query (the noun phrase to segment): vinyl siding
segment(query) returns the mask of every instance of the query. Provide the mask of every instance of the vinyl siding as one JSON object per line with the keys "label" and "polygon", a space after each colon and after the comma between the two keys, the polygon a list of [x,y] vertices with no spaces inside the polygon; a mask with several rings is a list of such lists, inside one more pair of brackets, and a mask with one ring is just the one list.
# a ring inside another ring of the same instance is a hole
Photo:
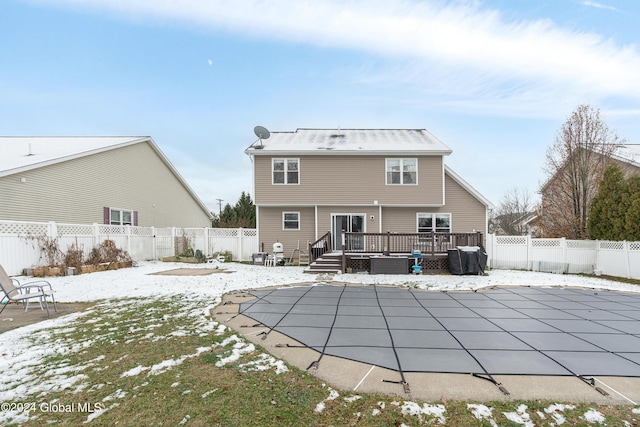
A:
{"label": "vinyl siding", "polygon": [[[315,241],[315,209],[311,207],[292,206],[284,208],[260,207],[258,212],[259,218],[259,244],[262,244],[265,252],[271,253],[273,249],[272,246],[275,242],[279,242],[283,244],[285,255],[287,258],[291,256],[291,252],[299,246],[302,249],[306,249],[308,240],[310,242]],[[300,212],[300,230],[283,230],[283,226],[282,222],[283,212]]]}
{"label": "vinyl siding", "polygon": [[195,227],[208,226],[210,222],[207,215],[148,143],[144,142],[55,164],[0,178],[0,219],[28,221],[54,221],[64,223],[103,223],[103,207],[108,207],[138,211],[138,226],[158,226]]}
{"label": "vinyl siding", "polygon": [[372,205],[376,199],[380,205],[405,205],[409,204],[432,205],[443,205],[443,165],[442,156],[424,156],[418,158],[418,185],[386,185],[385,158],[401,158],[403,157],[367,156],[313,156],[297,157],[300,161],[299,168],[300,172],[299,185],[272,185],[272,156],[255,156],[254,166],[255,170],[254,178],[255,200],[256,205],[280,205],[292,203],[303,205]]}
{"label": "vinyl siding", "polygon": [[[331,222],[332,218],[332,214],[347,214],[352,215],[361,214],[365,215],[365,232],[372,233],[377,233],[380,231],[379,226],[379,206],[324,206],[322,207],[318,207],[318,237],[323,235],[327,232],[332,230],[332,226]],[[372,215],[374,219],[370,219]]]}
{"label": "vinyl siding", "polygon": [[[469,232],[480,231],[486,233],[486,207],[456,182],[447,175],[446,180],[446,191],[447,203],[444,207],[430,208],[423,207],[337,206],[306,207],[302,206],[268,207],[260,206],[258,212],[259,222],[259,241],[264,244],[264,251],[272,252],[272,244],[276,242],[283,243],[285,250],[285,254],[288,258],[292,250],[298,247],[298,241],[301,248],[305,248],[308,242],[312,242],[330,230],[332,214],[365,214],[365,232],[372,233],[386,232],[409,233],[417,233],[417,213],[451,213],[452,232]],[[295,231],[282,229],[282,212],[300,212],[301,221],[300,230]],[[315,218],[317,208],[317,231]]]}
{"label": "vinyl siding", "polygon": [[446,206],[434,208],[410,207],[383,207],[383,215],[382,230],[403,233],[417,233],[417,213],[451,213],[451,220],[452,232],[459,232],[463,233],[477,231],[486,232],[486,207],[465,189],[455,181],[447,175],[445,179],[446,192],[445,190]]}

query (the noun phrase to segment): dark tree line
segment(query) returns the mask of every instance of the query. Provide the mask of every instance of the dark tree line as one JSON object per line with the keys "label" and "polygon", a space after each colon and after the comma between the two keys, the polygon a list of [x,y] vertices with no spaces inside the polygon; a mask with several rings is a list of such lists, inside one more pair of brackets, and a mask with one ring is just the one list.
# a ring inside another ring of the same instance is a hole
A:
{"label": "dark tree line", "polygon": [[624,240],[635,241],[640,240],[640,175],[635,174],[625,178],[623,171],[615,163],[611,163],[606,169],[597,194],[594,198],[589,210],[588,227],[590,238],[595,239],[620,241]]}
{"label": "dark tree line", "polygon": [[212,227],[215,228],[256,228],[256,208],[249,194],[244,192],[243,192],[235,205],[226,204],[224,208],[219,215],[213,214]]}

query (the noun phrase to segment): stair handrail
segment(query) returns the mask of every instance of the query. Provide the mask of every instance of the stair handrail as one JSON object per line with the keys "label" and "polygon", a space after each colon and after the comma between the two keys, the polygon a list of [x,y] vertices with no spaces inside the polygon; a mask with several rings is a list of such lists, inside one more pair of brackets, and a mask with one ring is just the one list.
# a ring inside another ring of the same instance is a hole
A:
{"label": "stair handrail", "polygon": [[309,243],[308,247],[309,251],[309,262],[310,264],[320,257],[325,253],[331,251],[332,245],[331,231],[329,231],[326,233],[317,240],[315,242]]}

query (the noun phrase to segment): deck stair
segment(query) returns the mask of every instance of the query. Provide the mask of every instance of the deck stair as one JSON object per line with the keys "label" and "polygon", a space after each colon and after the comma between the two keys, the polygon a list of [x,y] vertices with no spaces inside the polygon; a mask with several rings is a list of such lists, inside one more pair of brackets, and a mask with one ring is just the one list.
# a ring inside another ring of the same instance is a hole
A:
{"label": "deck stair", "polygon": [[330,253],[332,252],[327,252],[317,259],[310,264],[308,268],[304,270],[305,273],[309,273],[313,274],[320,273],[342,273],[342,254],[338,252]]}

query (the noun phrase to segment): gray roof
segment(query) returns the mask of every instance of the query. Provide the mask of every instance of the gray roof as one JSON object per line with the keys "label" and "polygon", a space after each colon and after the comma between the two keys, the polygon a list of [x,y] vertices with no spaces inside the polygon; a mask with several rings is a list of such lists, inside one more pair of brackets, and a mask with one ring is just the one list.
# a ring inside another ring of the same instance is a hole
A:
{"label": "gray roof", "polygon": [[640,144],[622,144],[617,147],[613,153],[613,157],[621,161],[631,164],[635,166],[640,167]]}
{"label": "gray roof", "polygon": [[425,129],[298,129],[293,132],[271,132],[269,139],[257,140],[244,151],[250,155],[301,155],[318,154],[327,155],[331,154],[340,155],[449,155],[452,150]]}

